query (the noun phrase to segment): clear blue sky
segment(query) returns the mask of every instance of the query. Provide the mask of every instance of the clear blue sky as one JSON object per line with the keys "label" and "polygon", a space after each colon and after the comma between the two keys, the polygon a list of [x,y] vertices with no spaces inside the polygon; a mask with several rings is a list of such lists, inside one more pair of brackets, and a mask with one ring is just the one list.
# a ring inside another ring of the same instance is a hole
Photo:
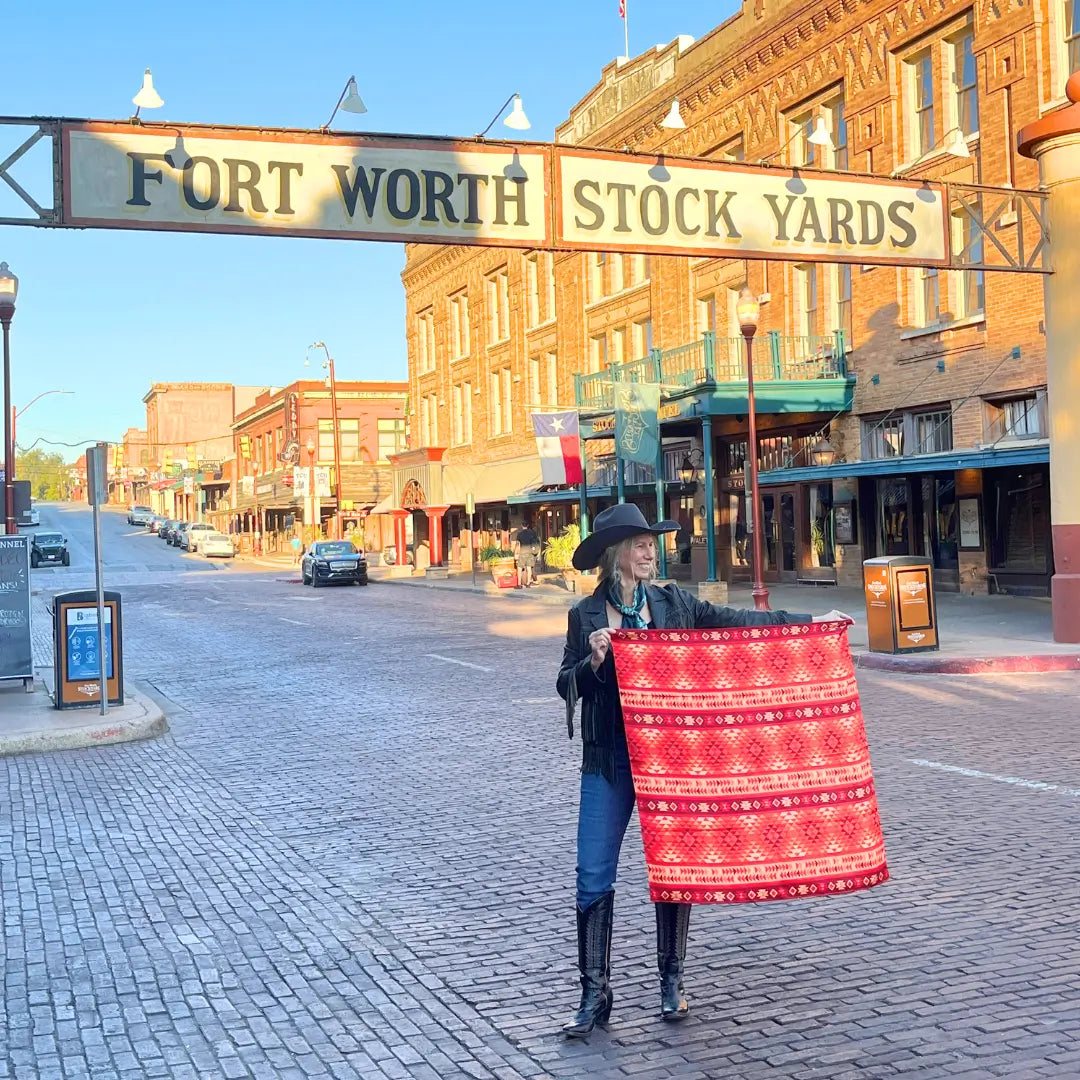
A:
{"label": "clear blue sky", "polygon": [[[573,104],[596,83],[605,64],[624,51],[618,0],[473,1],[466,5],[420,0],[411,3],[225,0],[174,5],[54,0],[45,15],[38,4],[7,5],[2,19],[0,114],[124,119],[147,66],[166,105],[147,115],[155,120],[313,128],[325,123],[348,76],[355,73],[367,115],[340,114],[335,128],[468,136],[482,129],[509,93],[521,92],[532,127],[528,138],[548,141]],[[338,378],[405,379],[403,249],[395,244],[302,239],[0,227],[0,256],[20,278],[19,303],[12,334],[12,396],[17,409],[44,390],[64,388],[75,394],[45,396],[17,421],[20,448],[39,438],[73,444],[120,437],[125,428],[146,422],[142,397],[152,381],[219,380],[241,384],[282,385],[302,375],[306,345],[325,339],[336,358]],[[632,54],[684,33],[699,38],[738,8],[733,0],[627,0]],[[0,161],[17,145],[0,126]],[[0,184],[0,216],[13,213],[10,193]],[[28,185],[41,170],[15,167],[15,175]],[[47,445],[73,460],[79,448]]]}

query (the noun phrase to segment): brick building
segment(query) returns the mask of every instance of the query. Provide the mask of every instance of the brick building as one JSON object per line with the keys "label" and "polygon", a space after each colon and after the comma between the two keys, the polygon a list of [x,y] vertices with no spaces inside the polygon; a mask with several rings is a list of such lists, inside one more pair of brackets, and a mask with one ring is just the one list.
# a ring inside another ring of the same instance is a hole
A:
{"label": "brick building", "polygon": [[154,383],[143,399],[146,406],[146,438],[150,464],[150,503],[157,512],[167,517],[183,520],[201,520],[207,511],[217,507],[229,488],[224,476],[224,463],[233,452],[232,423],[237,411],[248,408],[264,388],[220,383]]}
{"label": "brick building", "polygon": [[[366,550],[379,550],[391,543],[391,526],[375,509],[391,492],[392,468],[389,458],[406,448],[407,383],[399,382],[336,381],[337,451],[340,458],[340,507],[335,466],[335,437],[331,390],[324,381],[298,381],[286,387],[265,390],[230,424],[234,467],[232,496],[213,518],[221,527],[248,537],[249,543],[257,531],[271,551],[292,537],[294,526],[302,523],[307,537],[359,530]],[[294,465],[317,472],[323,470],[330,495],[298,494],[294,489]]]}
{"label": "brick building", "polygon": [[[532,408],[556,405],[579,408],[586,435],[610,431],[610,367],[625,364],[663,385],[664,516],[680,518],[694,535],[693,577],[707,576],[706,519],[712,509],[717,575],[729,580],[749,577],[744,472],[747,439],[744,348],[734,317],[735,298],[744,281],[763,304],[755,349],[767,580],[854,581],[863,558],[881,554],[922,554],[932,559],[939,588],[1047,591],[1051,570],[1042,283],[1037,275],[653,256],[408,247],[405,289],[414,449],[441,470],[480,469],[482,523],[507,530],[527,512],[546,534],[577,515],[575,491],[541,490],[530,475]],[[1015,153],[1015,130],[1062,103],[1065,74],[1080,66],[1080,19],[1073,30],[1071,5],[1028,6],[940,2],[793,5],[767,1],[750,4],[697,43],[683,37],[631,60],[611,64],[556,132],[560,143],[739,161],[1026,188],[1038,186],[1036,166]],[[601,437],[588,440],[588,491],[592,510],[618,497],[612,446]],[[624,471],[625,495],[656,513],[653,469],[635,464]],[[443,484],[435,512],[448,517],[448,556],[462,520],[459,484]],[[962,213],[951,220],[955,246],[975,251],[984,241]],[[991,230],[1005,245],[1013,242],[1018,218],[1006,207]],[[673,100],[679,100],[684,131],[660,126]],[[831,145],[816,145],[808,136],[823,124]],[[397,494],[418,467],[398,469]],[[704,476],[705,442],[715,468]]]}

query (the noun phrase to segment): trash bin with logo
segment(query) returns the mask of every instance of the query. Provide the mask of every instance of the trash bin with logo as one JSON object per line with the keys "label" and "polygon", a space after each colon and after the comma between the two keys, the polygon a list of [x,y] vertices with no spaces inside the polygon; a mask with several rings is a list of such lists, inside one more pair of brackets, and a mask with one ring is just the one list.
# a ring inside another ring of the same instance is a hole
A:
{"label": "trash bin with logo", "polygon": [[939,645],[931,562],[925,558],[910,556],[887,556],[864,560],[864,593],[867,617],[869,650],[874,652],[901,653],[938,650]]}
{"label": "trash bin with logo", "polygon": [[100,634],[98,623],[97,594],[94,589],[57,594],[53,601],[54,636],[55,708],[62,709],[92,706],[100,703],[100,649],[104,649],[108,704],[123,704],[123,656],[121,595],[114,591],[104,591],[105,635]]}

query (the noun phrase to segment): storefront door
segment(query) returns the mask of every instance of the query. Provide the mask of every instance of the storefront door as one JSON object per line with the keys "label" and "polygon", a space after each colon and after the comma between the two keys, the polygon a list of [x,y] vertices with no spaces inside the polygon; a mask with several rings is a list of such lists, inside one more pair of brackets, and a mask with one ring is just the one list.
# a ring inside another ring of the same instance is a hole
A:
{"label": "storefront door", "polygon": [[796,497],[794,489],[773,488],[762,494],[763,537],[765,572],[765,581],[796,582],[797,561]]}

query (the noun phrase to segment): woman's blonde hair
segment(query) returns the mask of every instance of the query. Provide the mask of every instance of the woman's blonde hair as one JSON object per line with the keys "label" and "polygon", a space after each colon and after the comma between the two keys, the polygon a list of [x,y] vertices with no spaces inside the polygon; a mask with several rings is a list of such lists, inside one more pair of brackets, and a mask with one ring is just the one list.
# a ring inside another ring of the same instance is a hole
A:
{"label": "woman's blonde hair", "polygon": [[[598,584],[614,581],[617,589],[621,590],[623,582],[619,564],[622,554],[630,550],[632,545],[638,537],[644,535],[653,536],[653,533],[640,533],[611,545],[602,551],[598,565]],[[646,580],[651,581],[656,579],[658,575],[658,558],[654,555],[652,566],[649,574]]]}

